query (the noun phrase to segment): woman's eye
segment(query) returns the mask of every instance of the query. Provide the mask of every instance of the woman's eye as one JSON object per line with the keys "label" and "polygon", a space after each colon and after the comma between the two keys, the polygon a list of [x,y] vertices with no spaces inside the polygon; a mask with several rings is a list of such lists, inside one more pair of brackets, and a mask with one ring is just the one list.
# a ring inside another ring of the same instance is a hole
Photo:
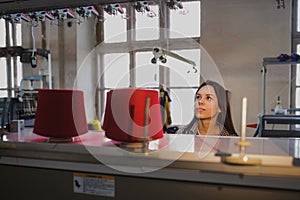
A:
{"label": "woman's eye", "polygon": [[208,96],[207,99],[208,101],[212,101],[214,99],[212,97]]}

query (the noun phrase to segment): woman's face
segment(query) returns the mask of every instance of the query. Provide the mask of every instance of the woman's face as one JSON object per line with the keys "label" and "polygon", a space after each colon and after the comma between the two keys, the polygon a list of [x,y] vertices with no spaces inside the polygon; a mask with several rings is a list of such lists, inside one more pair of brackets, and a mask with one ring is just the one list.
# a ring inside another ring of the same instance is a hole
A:
{"label": "woman's face", "polygon": [[195,104],[194,109],[195,107],[195,114],[196,118],[203,120],[204,119],[210,119],[218,116],[218,115],[221,111],[218,105],[218,99],[215,91],[213,87],[209,85],[206,85],[199,90],[196,95]]}

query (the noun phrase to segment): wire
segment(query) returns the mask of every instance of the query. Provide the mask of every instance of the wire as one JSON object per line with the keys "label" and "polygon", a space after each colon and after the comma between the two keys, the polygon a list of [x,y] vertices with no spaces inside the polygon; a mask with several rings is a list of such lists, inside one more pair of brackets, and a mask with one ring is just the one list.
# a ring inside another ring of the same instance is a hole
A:
{"label": "wire", "polygon": [[31,58],[31,64],[32,68],[36,68],[37,64],[37,59],[36,55],[37,57],[36,47],[36,43],[34,33],[34,26],[35,28],[34,24],[32,24],[31,29],[32,38],[33,46]]}
{"label": "wire", "polygon": [[33,45],[32,56],[32,57],[36,56],[34,54],[36,50],[36,45],[34,33],[34,25],[32,25],[31,28],[31,32]]}

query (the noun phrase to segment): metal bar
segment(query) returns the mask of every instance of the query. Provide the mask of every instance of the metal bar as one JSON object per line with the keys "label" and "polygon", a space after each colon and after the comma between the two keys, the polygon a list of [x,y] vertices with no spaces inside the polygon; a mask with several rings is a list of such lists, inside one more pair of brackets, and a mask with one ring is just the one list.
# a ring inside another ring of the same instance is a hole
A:
{"label": "metal bar", "polygon": [[[14,84],[14,88],[17,88],[18,86],[18,72],[17,61],[17,57],[14,56],[13,59],[13,74]],[[17,36],[16,28],[16,24],[14,23],[12,23],[12,38],[13,46],[17,46],[17,39],[16,34]]]}
{"label": "metal bar", "polygon": [[144,122],[144,131],[143,135],[142,150],[143,153],[146,153],[147,147],[147,142],[149,141],[147,141],[149,137],[148,134],[148,127],[149,129],[148,125],[149,117],[150,101],[150,98],[148,97],[146,97],[145,101],[145,105]]}
{"label": "metal bar", "polygon": [[52,89],[52,66],[51,59],[51,55],[52,54],[48,53],[48,71],[49,85],[49,89]]}
{"label": "metal bar", "polygon": [[[11,57],[10,55],[6,58],[7,72],[7,88],[12,88],[12,82],[11,78],[12,80],[11,65]],[[10,33],[9,22],[7,21],[5,21],[6,35],[6,46],[9,47],[11,46],[10,39]],[[7,91],[7,96],[10,97],[12,97],[12,91],[10,90]]]}
{"label": "metal bar", "polygon": [[263,66],[263,115],[265,115],[266,111],[266,73],[267,71],[265,63]]}

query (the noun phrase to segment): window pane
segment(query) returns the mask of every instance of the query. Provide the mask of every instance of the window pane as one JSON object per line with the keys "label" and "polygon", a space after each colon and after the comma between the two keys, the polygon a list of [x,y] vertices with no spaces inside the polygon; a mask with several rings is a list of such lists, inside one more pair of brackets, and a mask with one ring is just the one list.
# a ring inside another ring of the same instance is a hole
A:
{"label": "window pane", "polygon": [[296,73],[296,86],[300,86],[300,64],[297,64]]}
{"label": "window pane", "polygon": [[[297,64],[296,73],[296,86],[299,86],[300,84],[300,64]],[[300,54],[300,46],[298,43],[297,48],[297,54]]]}
{"label": "window pane", "polygon": [[158,6],[151,6],[151,11],[149,12],[152,12],[156,14],[157,15],[153,17],[149,17],[147,13],[136,12],[136,40],[151,40],[158,39],[159,35],[159,23]]}
{"label": "window pane", "polygon": [[[300,88],[296,88],[296,92],[295,103],[296,108],[300,108]],[[297,128],[300,128],[300,125],[298,124],[297,123],[295,127]],[[300,113],[298,110],[296,113],[298,116]]]}
{"label": "window pane", "polygon": [[[127,24],[127,20],[122,17],[120,13],[119,13],[115,15],[111,15],[107,14],[104,10],[104,20],[105,18],[104,25],[104,42],[108,43],[119,42],[125,42],[127,39],[127,27],[126,29]],[[126,13],[126,9],[124,8],[123,8],[125,13]]]}
{"label": "window pane", "polygon": [[16,35],[17,45],[20,46],[22,45],[22,28],[21,24],[16,24],[16,32],[17,34]]}
{"label": "window pane", "polygon": [[197,72],[194,70],[192,65],[188,63],[182,61],[176,58],[176,59],[172,57],[168,56],[167,57],[167,62],[168,63],[164,64],[170,68],[170,85],[173,86],[196,86],[198,87],[200,80],[200,72],[199,68],[200,58],[200,49],[196,49],[198,50],[190,50],[174,51],[174,52],[182,57],[195,62],[196,66]]}
{"label": "window pane", "polygon": [[[6,60],[3,56],[1,59],[0,57],[0,88],[5,88],[7,87],[6,72]],[[5,22],[2,18],[0,21],[0,47],[5,47]],[[7,95],[7,91],[0,90],[0,97],[6,97]]]}
{"label": "window pane", "polygon": [[[194,37],[200,37],[200,17],[201,15],[200,10],[201,12],[200,5],[200,1],[195,1],[197,2],[183,2],[183,9],[171,10],[170,13],[170,37],[173,38]],[[183,12],[185,12],[185,14],[179,14]]]}
{"label": "window pane", "polygon": [[5,34],[6,36],[5,31],[5,21],[2,19],[0,19],[0,47],[5,47],[6,45],[5,46],[6,42],[5,44],[5,37],[6,39]]}
{"label": "window pane", "polygon": [[[6,63],[6,59],[7,58],[4,57],[0,58],[0,88],[7,88],[7,72],[6,67],[7,69]],[[2,18],[0,21],[0,47],[6,47],[6,35],[5,22]],[[17,83],[19,84],[22,78],[22,65],[18,56],[17,58]],[[21,46],[22,42],[21,38],[22,34],[21,29],[21,24],[16,24],[16,33],[17,45],[20,46]],[[13,73],[14,75],[13,68],[13,58],[11,58],[12,67],[11,74],[12,87],[14,87],[14,80]],[[7,91],[2,91],[1,89],[0,93],[0,97],[7,97]],[[10,30],[10,35],[12,35],[12,24],[9,24]],[[10,39],[10,43],[13,44],[12,37]],[[13,94],[14,97],[14,91],[12,94]]]}
{"label": "window pane", "polygon": [[[6,59],[4,58],[0,58],[0,77],[1,75],[0,80],[0,88],[6,88],[7,86],[6,68]],[[0,97],[5,97],[7,96],[7,92],[2,90],[0,90]]]}
{"label": "window pane", "polygon": [[[23,70],[22,66],[23,68],[21,61],[20,62],[20,57],[17,57],[17,82],[19,87],[21,82],[21,81],[23,77]],[[14,74],[13,69],[12,68],[12,80],[14,81],[13,73]],[[11,62],[13,63],[13,58]],[[11,86],[14,87],[14,84]]]}
{"label": "window pane", "polygon": [[104,57],[105,83],[105,87],[112,88],[128,87],[129,85],[129,54],[125,53],[121,54],[106,54]]}
{"label": "window pane", "polygon": [[296,108],[300,108],[300,88],[296,88],[296,104],[295,102],[296,106],[295,104]]}
{"label": "window pane", "polygon": [[159,66],[151,63],[151,60],[153,56],[152,52],[142,52],[136,54],[136,86],[139,87],[158,87],[159,83]]}
{"label": "window pane", "polygon": [[193,117],[194,113],[194,94],[196,90],[194,89],[171,89],[170,94],[171,101],[170,103],[172,122],[173,125],[184,125],[188,124]]}
{"label": "window pane", "polygon": [[297,30],[299,33],[300,29],[300,22],[299,24],[300,16],[300,4],[298,0],[297,3]]}
{"label": "window pane", "polygon": [[[6,45],[6,35],[5,20],[1,19],[0,22],[0,47],[5,47]],[[16,29],[16,42],[18,46],[21,46],[22,44],[22,35],[21,24],[17,23],[15,23]],[[11,37],[12,35],[12,26],[13,26],[10,22],[9,25],[9,33]],[[10,43],[12,47],[13,45],[13,39],[14,38],[10,37]]]}

